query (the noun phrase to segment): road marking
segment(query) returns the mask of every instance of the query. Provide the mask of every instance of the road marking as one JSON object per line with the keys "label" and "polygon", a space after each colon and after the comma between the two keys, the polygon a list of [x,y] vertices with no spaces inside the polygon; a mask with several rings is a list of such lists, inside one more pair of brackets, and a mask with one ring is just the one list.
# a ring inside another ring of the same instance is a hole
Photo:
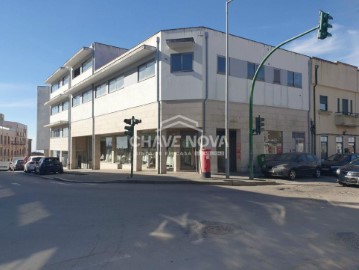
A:
{"label": "road marking", "polygon": [[15,182],[14,182],[10,184],[20,186],[20,184]]}

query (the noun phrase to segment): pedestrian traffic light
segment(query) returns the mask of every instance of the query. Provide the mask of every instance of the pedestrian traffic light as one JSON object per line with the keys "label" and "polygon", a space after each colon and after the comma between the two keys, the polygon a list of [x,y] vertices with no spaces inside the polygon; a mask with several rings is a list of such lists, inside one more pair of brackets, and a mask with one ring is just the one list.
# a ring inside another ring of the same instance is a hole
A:
{"label": "pedestrian traffic light", "polygon": [[329,20],[331,20],[334,18],[327,13],[322,11],[320,11],[319,22],[319,26],[318,33],[317,35],[318,39],[324,39],[327,37],[333,36],[329,33],[328,32],[328,28],[332,28],[332,26],[329,22]]}
{"label": "pedestrian traffic light", "polygon": [[263,118],[259,115],[258,115],[255,120],[255,134],[257,135],[261,134],[262,131],[264,131],[264,127],[265,123],[264,124],[265,119]]}

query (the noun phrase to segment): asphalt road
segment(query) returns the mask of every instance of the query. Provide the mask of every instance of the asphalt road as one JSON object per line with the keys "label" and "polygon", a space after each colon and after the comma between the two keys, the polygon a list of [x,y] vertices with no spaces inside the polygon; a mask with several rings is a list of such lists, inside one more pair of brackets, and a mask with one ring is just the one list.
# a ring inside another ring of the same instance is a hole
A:
{"label": "asphalt road", "polygon": [[[336,269],[359,270],[359,241],[358,188],[340,188],[332,180],[323,180],[315,184],[305,180],[301,183],[293,182],[286,185],[262,187],[230,187],[196,185],[128,184],[76,184],[51,181],[19,172],[0,172],[0,270],[31,270],[36,269],[67,270],[170,269],[266,269],[287,270]],[[325,190],[332,193],[332,189],[352,193],[350,202],[344,204],[325,197]],[[307,196],[322,190],[321,196]],[[314,186],[321,186],[317,191]]]}

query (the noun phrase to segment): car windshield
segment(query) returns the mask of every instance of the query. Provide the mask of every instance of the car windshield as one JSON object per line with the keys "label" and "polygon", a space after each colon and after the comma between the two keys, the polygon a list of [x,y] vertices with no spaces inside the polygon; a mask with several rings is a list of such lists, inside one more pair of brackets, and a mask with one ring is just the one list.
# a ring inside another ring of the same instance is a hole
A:
{"label": "car windshield", "polygon": [[296,161],[297,157],[297,155],[293,154],[282,154],[278,155],[275,159],[275,160],[284,161],[291,162]]}
{"label": "car windshield", "polygon": [[347,162],[351,161],[350,160],[350,155],[336,154],[334,155],[333,155],[327,158],[329,159],[326,160],[331,161]]}

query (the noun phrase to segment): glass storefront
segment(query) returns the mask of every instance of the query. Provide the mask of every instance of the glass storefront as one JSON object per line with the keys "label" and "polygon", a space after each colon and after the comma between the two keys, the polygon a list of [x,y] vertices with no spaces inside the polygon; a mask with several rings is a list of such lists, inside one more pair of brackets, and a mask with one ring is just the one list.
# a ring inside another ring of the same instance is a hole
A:
{"label": "glass storefront", "polygon": [[131,150],[128,138],[127,136],[117,136],[116,139],[116,153],[115,158],[116,158],[115,162],[122,164],[127,164],[131,162],[131,157],[130,152]]}
{"label": "glass storefront", "polygon": [[100,157],[100,161],[105,162],[112,162],[112,137],[102,137],[100,143],[100,151],[101,155]]}

